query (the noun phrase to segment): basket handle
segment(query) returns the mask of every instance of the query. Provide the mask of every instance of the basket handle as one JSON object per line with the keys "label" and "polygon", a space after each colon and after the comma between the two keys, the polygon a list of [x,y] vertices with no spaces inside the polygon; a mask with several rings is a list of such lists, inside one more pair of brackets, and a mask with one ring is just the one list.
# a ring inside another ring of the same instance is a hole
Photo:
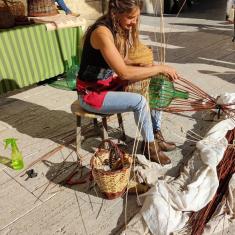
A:
{"label": "basket handle", "polygon": [[119,157],[120,159],[123,167],[124,165],[124,151],[119,148],[117,144],[116,144],[112,141],[110,139],[106,139],[102,141],[99,147],[99,149],[103,148],[107,149],[106,146],[107,143],[108,145],[108,150],[110,150],[109,161],[110,168],[113,169],[113,162],[118,160]]}

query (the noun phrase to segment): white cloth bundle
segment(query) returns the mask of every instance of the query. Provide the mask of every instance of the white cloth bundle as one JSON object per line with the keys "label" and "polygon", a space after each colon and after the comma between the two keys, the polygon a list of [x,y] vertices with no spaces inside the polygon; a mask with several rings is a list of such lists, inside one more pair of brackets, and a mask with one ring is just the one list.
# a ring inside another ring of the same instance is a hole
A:
{"label": "white cloth bundle", "polygon": [[143,226],[142,230],[147,234],[145,225],[153,235],[167,235],[183,228],[188,220],[188,212],[194,211],[198,211],[208,204],[215,194],[219,184],[216,169],[216,167],[221,160],[228,145],[225,136],[228,130],[235,128],[235,122],[231,119],[227,119],[220,122],[212,128],[211,128],[203,140],[199,141],[196,146],[197,148],[192,157],[182,171],[178,178],[168,177],[163,180],[158,180],[156,184],[144,195],[145,199],[143,206],[139,215],[134,217],[123,234],[129,235],[134,234],[133,229],[139,227],[136,225]]}

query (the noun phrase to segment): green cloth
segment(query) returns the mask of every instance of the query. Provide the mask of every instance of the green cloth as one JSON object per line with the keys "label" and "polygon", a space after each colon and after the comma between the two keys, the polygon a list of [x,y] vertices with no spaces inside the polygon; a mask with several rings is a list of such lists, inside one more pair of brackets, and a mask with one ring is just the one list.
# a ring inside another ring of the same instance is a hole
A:
{"label": "green cloth", "polygon": [[[65,62],[67,61],[70,66],[72,63],[72,57],[76,55],[79,59],[81,54],[80,44],[82,35],[82,31],[81,27],[59,29],[54,31],[47,31],[45,25],[41,24],[35,24],[33,25],[16,27],[10,29],[0,30],[0,94],[4,93],[8,91],[27,86],[61,74],[65,71]],[[81,64],[79,60],[77,64]]]}

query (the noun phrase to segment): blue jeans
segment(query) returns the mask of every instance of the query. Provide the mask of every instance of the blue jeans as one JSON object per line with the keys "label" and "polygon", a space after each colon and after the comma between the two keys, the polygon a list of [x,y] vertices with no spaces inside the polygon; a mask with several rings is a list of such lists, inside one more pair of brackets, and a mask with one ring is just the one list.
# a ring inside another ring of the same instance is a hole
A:
{"label": "blue jeans", "polygon": [[153,131],[160,130],[161,116],[161,111],[153,110],[149,112],[149,108],[148,104],[146,100],[142,95],[135,93],[115,91],[111,91],[106,94],[102,107],[100,109],[96,109],[89,105],[84,102],[83,101],[81,96],[79,96],[79,99],[81,107],[90,112],[98,113],[103,114],[111,114],[127,112],[134,112],[135,122],[145,141],[150,142],[154,141],[154,136]]}

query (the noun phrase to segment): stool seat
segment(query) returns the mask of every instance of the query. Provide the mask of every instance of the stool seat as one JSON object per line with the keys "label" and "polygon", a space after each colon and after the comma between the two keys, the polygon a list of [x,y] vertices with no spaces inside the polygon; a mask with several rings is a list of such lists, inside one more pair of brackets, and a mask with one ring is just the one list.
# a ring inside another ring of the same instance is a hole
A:
{"label": "stool seat", "polygon": [[80,105],[79,100],[75,101],[73,104],[72,102],[71,109],[72,113],[79,116],[89,118],[95,118],[107,116],[110,116],[110,114],[100,114],[89,112],[83,109]]}
{"label": "stool seat", "polygon": [[[102,120],[102,140],[107,139],[108,137],[108,132],[107,117],[109,117],[116,114],[99,114],[90,112],[89,112],[83,109],[80,105],[80,104],[79,100],[77,100],[71,104],[71,112],[75,115],[76,115],[77,122],[76,133],[76,145],[77,153],[81,146],[82,136],[82,118],[88,118],[93,119],[94,125],[96,130],[98,130],[99,127],[98,122],[98,118],[101,118]],[[122,139],[125,140],[126,138],[123,122],[121,113],[117,113],[116,115],[117,115],[119,126],[119,127],[122,131]]]}

